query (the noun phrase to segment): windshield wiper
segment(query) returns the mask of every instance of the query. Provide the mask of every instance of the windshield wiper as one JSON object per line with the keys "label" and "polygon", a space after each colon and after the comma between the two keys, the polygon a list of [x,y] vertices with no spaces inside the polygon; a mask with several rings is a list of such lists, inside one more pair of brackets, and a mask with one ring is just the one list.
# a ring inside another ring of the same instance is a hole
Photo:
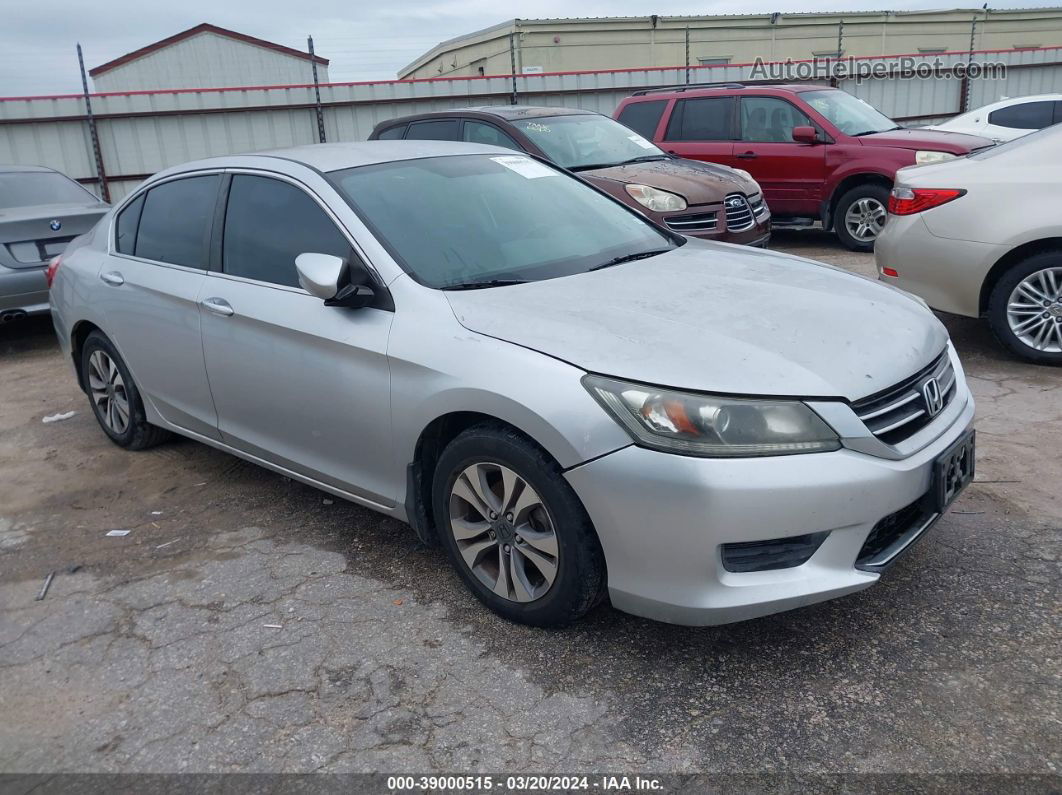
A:
{"label": "windshield wiper", "polygon": [[632,261],[648,258],[671,251],[673,249],[660,249],[628,254],[619,256],[598,265],[589,268],[588,271],[595,271]]}
{"label": "windshield wiper", "polygon": [[858,137],[877,133],[888,132],[905,129],[900,126],[896,126],[882,130],[877,130],[871,129],[852,134],[854,137]]}
{"label": "windshield wiper", "polygon": [[489,279],[491,280],[472,281],[447,285],[438,289],[446,291],[450,291],[471,290],[516,285],[528,283],[528,280],[516,279]]}
{"label": "windshield wiper", "polygon": [[586,164],[571,166],[569,170],[575,172],[611,168],[630,164],[668,159],[673,159],[673,156],[663,153],[652,155],[647,155],[616,162],[608,163]]}

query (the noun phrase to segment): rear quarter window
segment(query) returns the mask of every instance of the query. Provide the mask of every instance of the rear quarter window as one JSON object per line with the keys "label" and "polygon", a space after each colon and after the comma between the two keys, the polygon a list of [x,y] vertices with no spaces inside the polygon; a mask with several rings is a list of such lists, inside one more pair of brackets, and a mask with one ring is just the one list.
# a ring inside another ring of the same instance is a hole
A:
{"label": "rear quarter window", "polygon": [[995,125],[1010,128],[1036,130],[1051,125],[1053,121],[1054,109],[1054,101],[1039,101],[1015,105],[991,112],[988,117],[988,123]]}
{"label": "rear quarter window", "polygon": [[629,104],[623,108],[617,119],[621,123],[650,140],[655,138],[657,128],[667,104],[667,100],[653,100],[655,101],[636,102]]}

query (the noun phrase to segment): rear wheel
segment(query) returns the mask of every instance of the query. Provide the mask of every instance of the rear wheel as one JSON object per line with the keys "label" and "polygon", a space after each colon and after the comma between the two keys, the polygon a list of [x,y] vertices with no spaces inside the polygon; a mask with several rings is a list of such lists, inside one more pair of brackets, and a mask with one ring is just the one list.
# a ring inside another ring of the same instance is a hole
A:
{"label": "rear wheel", "polygon": [[1011,267],[994,286],[990,295],[988,307],[988,321],[998,339],[1008,348],[1020,357],[1039,364],[1062,365],[1062,251],[1049,251],[1034,255]]}
{"label": "rear wheel", "polygon": [[888,188],[874,184],[857,185],[845,193],[838,202],[835,213],[833,226],[842,244],[852,251],[872,251],[877,236],[881,233],[887,218],[887,209],[890,192]]}
{"label": "rear wheel", "polygon": [[169,431],[147,423],[142,399],[124,362],[108,338],[99,331],[93,331],[87,338],[81,352],[82,373],[93,411],[101,427],[112,441],[123,448],[134,450],[146,449],[169,438]]}
{"label": "rear wheel", "polygon": [[560,626],[579,619],[603,597],[605,582],[604,557],[588,515],[555,461],[529,441],[508,428],[487,424],[467,429],[448,445],[438,460],[433,483],[433,511],[439,535],[461,577],[477,597],[498,614],[513,621],[540,626]]}

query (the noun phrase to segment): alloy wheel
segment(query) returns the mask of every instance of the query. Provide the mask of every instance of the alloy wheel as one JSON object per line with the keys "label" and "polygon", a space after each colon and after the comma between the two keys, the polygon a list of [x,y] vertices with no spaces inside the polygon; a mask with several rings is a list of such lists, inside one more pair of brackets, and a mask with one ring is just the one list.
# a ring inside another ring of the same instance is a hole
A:
{"label": "alloy wheel", "polygon": [[129,426],[130,418],[129,397],[120,370],[112,359],[103,350],[96,350],[91,353],[89,360],[88,383],[93,401],[100,419],[114,434],[120,436],[125,433]]}
{"label": "alloy wheel", "polygon": [[1007,305],[1007,318],[1010,329],[1022,343],[1037,351],[1052,353],[1062,352],[1062,267],[1051,267],[1034,272],[1018,283],[1010,295]]}
{"label": "alloy wheel", "polygon": [[886,208],[880,201],[871,197],[864,197],[852,203],[846,212],[844,221],[846,228],[851,236],[859,242],[868,243],[874,241],[883,229],[887,216]]}
{"label": "alloy wheel", "polygon": [[557,575],[559,559],[558,538],[549,512],[537,492],[516,472],[498,463],[482,462],[467,467],[458,476],[452,488],[449,503],[450,528],[462,559],[477,579],[499,597],[524,604],[540,598],[549,591]]}

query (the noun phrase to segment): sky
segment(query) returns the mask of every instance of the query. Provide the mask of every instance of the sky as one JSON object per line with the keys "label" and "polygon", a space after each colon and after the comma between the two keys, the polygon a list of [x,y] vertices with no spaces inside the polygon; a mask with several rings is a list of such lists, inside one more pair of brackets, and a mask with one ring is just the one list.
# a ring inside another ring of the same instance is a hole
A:
{"label": "sky", "polygon": [[[318,0],[302,3],[291,0],[183,0],[160,3],[155,0],[0,0],[0,97],[81,92],[75,45],[81,43],[88,69],[204,21],[297,49],[305,49],[307,35],[313,35],[317,54],[330,59],[329,75],[332,82],[395,79],[397,71],[439,42],[516,17],[523,18],[704,14],[881,10],[907,10],[981,6],[980,0],[898,0],[890,4],[881,0],[834,2],[827,0],[768,0],[762,3],[731,0],[583,0],[576,5],[568,0],[391,0],[382,3],[363,0]],[[995,0],[992,9],[1053,5],[1033,0]]]}

